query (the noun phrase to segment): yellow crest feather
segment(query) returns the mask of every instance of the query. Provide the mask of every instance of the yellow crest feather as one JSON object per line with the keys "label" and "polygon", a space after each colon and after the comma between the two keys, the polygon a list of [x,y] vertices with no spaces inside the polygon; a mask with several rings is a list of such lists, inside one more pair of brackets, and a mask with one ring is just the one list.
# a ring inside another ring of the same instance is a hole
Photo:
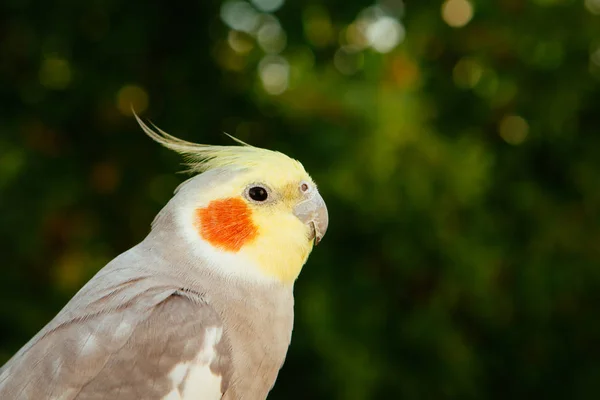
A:
{"label": "yellow crest feather", "polygon": [[142,129],[149,137],[163,146],[184,156],[190,172],[199,173],[212,169],[224,167],[242,169],[271,164],[275,169],[287,166],[304,170],[300,163],[282,153],[252,146],[226,133],[225,134],[241,145],[239,146],[224,146],[197,144],[180,139],[169,134],[154,125],[154,130],[147,125],[133,112],[138,123]]}

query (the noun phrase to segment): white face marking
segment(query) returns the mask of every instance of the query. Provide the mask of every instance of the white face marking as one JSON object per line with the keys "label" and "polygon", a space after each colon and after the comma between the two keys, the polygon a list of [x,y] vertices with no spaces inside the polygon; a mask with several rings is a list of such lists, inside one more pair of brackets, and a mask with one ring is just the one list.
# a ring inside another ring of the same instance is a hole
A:
{"label": "white face marking", "polygon": [[[213,362],[217,355],[215,347],[222,338],[222,328],[218,327],[211,327],[206,329],[203,346],[193,361],[176,365],[169,374],[173,385],[173,390],[164,397],[163,400],[194,400],[199,399],[214,400],[221,399],[222,395],[221,390],[221,376],[213,373],[210,368],[210,364]],[[183,392],[179,392],[179,387],[183,382]],[[173,397],[176,393],[179,397]]]}
{"label": "white face marking", "polygon": [[194,223],[197,208],[205,206],[208,202],[208,199],[193,198],[186,192],[187,197],[184,201],[176,210],[176,222],[183,237],[189,245],[192,253],[203,260],[206,267],[212,269],[218,274],[227,276],[229,278],[255,283],[272,283],[275,278],[268,277],[262,273],[257,265],[246,257],[236,253],[230,253],[220,249],[216,248],[204,240],[200,235]]}

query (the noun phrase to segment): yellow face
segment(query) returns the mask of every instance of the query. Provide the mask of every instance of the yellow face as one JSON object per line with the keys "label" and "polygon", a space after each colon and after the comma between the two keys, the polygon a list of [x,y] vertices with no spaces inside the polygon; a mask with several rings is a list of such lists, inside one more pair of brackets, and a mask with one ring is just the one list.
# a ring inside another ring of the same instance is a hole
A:
{"label": "yellow face", "polygon": [[203,195],[203,199],[212,199],[196,210],[196,228],[203,239],[220,250],[236,254],[252,262],[267,276],[289,284],[296,279],[312,249],[315,236],[313,221],[303,221],[298,214],[299,205],[310,202],[316,196],[320,197],[313,181],[299,164],[294,164],[295,168],[284,168],[279,170],[267,168],[253,168],[239,174],[222,185],[217,185]]}
{"label": "yellow face", "polygon": [[[281,153],[247,145],[241,142],[242,146],[216,146],[197,144],[181,140],[161,130],[154,131],[135,116],[142,128],[151,138],[164,146],[188,157],[191,172],[201,173],[215,169],[234,170],[239,172],[230,180],[216,184],[198,194],[200,202],[194,213],[192,235],[197,233],[210,250],[217,250],[215,254],[231,256],[223,257],[229,261],[248,261],[258,269],[261,276],[289,283],[295,280],[312,249],[314,243],[318,243],[327,229],[328,219],[326,206],[315,185],[300,163]],[[186,232],[192,225],[185,225]]]}

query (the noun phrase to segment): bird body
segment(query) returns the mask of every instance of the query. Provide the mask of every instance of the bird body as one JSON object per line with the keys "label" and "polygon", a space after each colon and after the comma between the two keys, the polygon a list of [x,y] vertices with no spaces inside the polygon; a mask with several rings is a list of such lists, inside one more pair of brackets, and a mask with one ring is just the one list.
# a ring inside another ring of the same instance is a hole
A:
{"label": "bird body", "polygon": [[293,284],[315,243],[321,239],[327,227],[327,211],[315,185],[299,163],[282,154],[248,146],[201,146],[179,140],[161,131],[154,132],[140,121],[145,132],[164,145],[194,158],[191,167],[200,173],[182,184],[174,196],[153,221],[151,232],[141,243],[115,258],[95,275],[48,324],[0,369],[0,400],[30,400],[160,399],[169,400],[264,399],[272,387],[285,358],[290,343],[293,323]]}

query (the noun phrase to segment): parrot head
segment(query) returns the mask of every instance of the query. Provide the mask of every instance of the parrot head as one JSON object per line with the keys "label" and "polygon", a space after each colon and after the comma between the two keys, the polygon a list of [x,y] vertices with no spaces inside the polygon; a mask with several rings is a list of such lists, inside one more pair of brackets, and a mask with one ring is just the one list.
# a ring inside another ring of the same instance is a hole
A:
{"label": "parrot head", "polygon": [[281,153],[251,146],[234,138],[241,146],[213,146],[190,143],[174,137],[159,129],[153,130],[136,116],[139,124],[150,137],[164,146],[186,156],[191,171],[198,174],[180,186],[172,200],[176,200],[177,225],[195,252],[204,259],[215,272],[234,277],[293,283],[298,276],[313,247],[321,241],[328,227],[328,213],[325,203],[312,179],[305,170],[301,163]]}

